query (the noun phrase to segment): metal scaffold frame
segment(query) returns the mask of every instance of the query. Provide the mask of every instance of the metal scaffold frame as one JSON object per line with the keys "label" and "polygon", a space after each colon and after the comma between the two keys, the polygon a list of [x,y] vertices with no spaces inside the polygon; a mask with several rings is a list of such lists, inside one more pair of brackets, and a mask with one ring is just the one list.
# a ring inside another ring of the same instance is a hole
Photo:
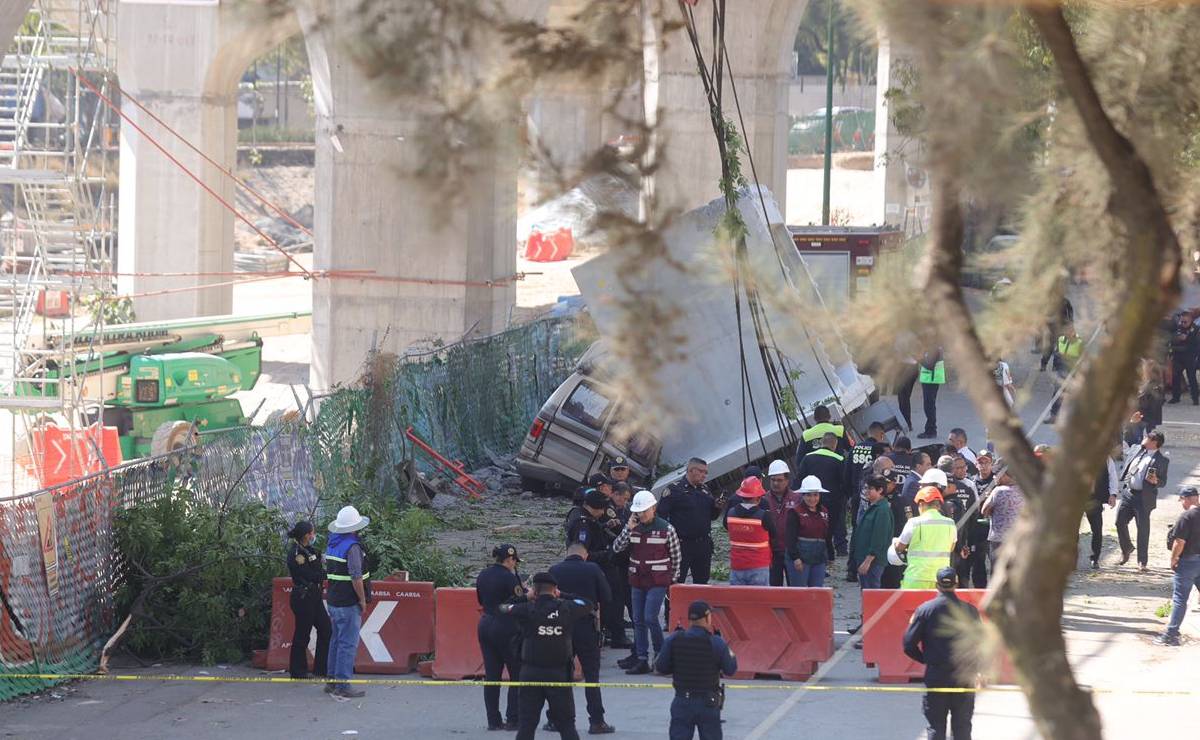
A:
{"label": "metal scaffold frame", "polygon": [[[117,118],[94,90],[111,97],[115,89],[117,0],[35,0],[0,66],[0,213],[0,390],[0,432],[7,457],[0,466],[0,498],[41,486],[45,452],[32,442],[32,431],[50,418],[75,439],[86,424],[85,411],[102,400],[84,397],[84,384],[47,376],[47,371],[74,360],[80,351],[97,358],[103,354],[103,311],[95,310],[96,319],[82,315],[85,300],[113,296],[116,220]],[[88,454],[88,446],[67,445],[66,455]],[[37,339],[53,335],[62,338],[52,344]],[[35,384],[39,393],[27,392]]]}

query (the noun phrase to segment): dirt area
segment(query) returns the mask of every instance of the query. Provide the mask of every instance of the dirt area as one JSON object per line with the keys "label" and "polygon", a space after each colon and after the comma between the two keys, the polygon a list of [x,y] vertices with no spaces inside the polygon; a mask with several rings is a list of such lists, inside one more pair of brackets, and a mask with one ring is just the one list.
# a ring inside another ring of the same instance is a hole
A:
{"label": "dirt area", "polygon": [[[288,213],[311,230],[314,196],[314,168],[310,166],[273,166],[269,167],[242,167],[235,173],[269,201]],[[249,216],[254,222],[274,239],[279,240],[279,232],[265,227],[271,222],[279,221],[279,217],[243,190],[239,189],[236,201],[238,209]],[[270,245],[243,221],[235,220],[235,248],[239,251],[255,251],[271,249]],[[308,236],[301,234],[287,234],[307,241]],[[283,228],[294,231],[292,227],[280,221]]]}

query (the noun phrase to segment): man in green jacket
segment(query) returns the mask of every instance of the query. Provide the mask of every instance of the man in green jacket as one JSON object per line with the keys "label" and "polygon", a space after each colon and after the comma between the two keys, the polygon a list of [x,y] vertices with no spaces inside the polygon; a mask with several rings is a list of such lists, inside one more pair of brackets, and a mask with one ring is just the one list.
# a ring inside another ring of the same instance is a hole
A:
{"label": "man in green jacket", "polygon": [[851,544],[851,552],[858,567],[859,581],[861,589],[880,589],[883,571],[887,563],[887,553],[893,534],[893,518],[889,502],[885,499],[886,481],[883,477],[873,476],[866,481],[868,507],[859,525],[854,529]]}

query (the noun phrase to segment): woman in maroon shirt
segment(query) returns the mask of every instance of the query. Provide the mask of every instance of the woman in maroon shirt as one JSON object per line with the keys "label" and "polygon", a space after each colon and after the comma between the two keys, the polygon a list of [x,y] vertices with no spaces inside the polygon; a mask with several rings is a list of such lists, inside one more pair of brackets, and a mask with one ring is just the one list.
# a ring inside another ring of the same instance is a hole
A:
{"label": "woman in maroon shirt", "polygon": [[825,541],[830,522],[828,510],[820,502],[820,494],[825,492],[817,476],[807,476],[802,482],[798,492],[802,498],[802,505],[788,510],[786,532],[787,552],[800,576],[798,586],[805,587],[823,587],[827,569],[827,555]]}

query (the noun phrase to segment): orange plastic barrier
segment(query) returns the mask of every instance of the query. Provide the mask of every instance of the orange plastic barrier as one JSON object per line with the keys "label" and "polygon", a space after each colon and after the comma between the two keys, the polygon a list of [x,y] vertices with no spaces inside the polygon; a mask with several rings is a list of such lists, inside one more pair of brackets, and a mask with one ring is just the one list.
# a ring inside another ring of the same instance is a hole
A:
{"label": "orange plastic barrier", "polygon": [[[372,600],[363,615],[360,639],[355,661],[355,672],[367,674],[401,674],[415,671],[420,656],[430,653],[434,647],[434,586],[428,582],[410,582],[390,576],[384,580],[372,580]],[[285,670],[288,666],[294,622],[289,602],[292,585],[291,578],[276,578],[273,585],[271,622],[266,660],[267,670]]]}
{"label": "orange plastic barrier", "polygon": [[[46,487],[57,485],[118,465],[123,461],[117,428],[95,425],[74,431],[49,423],[30,431],[28,454],[22,456],[21,463]],[[101,456],[95,454],[98,448]]]}
{"label": "orange plastic barrier", "polygon": [[565,260],[572,254],[574,245],[573,230],[567,226],[550,233],[544,233],[536,229],[531,231],[526,243],[525,258],[531,261],[540,262],[548,262]]}
{"label": "orange plastic barrier", "polygon": [[833,656],[832,588],[786,588],[676,584],[670,589],[672,627],[686,626],[687,605],[696,600],[705,600],[713,610],[714,623],[737,656],[739,670],[735,677],[775,676],[787,680],[805,680],[815,672],[817,664]]}
{"label": "orange plastic barrier", "polygon": [[[938,592],[932,590],[863,590],[863,660],[868,667],[877,667],[881,683],[903,683],[923,680],[925,666],[909,659],[903,650],[903,636],[914,612],[922,604],[936,597]],[[956,593],[962,601],[978,606],[986,593],[985,589],[957,589]],[[1014,683],[1011,665],[1006,655],[1000,657],[999,683]],[[891,603],[883,617],[871,627],[866,627],[894,596],[896,601]]]}
{"label": "orange plastic barrier", "polygon": [[477,635],[477,627],[483,608],[477,601],[475,588],[437,588],[435,598],[436,616],[435,643],[431,677],[444,680],[460,680],[470,677],[482,677],[484,673],[483,659]]}

